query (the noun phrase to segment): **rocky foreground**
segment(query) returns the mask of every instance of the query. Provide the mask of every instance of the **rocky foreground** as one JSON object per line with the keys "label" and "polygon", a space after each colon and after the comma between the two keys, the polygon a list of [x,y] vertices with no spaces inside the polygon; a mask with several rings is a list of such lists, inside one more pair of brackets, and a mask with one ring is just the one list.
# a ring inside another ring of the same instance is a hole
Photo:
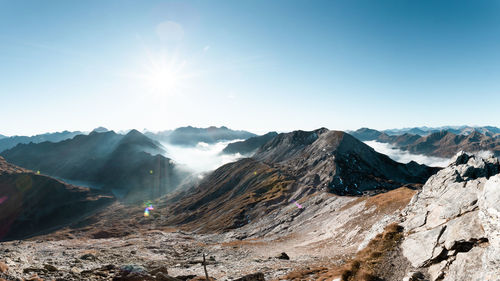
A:
{"label": "rocky foreground", "polygon": [[493,157],[486,159],[465,153],[458,153],[449,166],[430,178],[424,186],[421,192],[417,193],[403,213],[406,237],[401,245],[403,254],[411,264],[410,280],[442,280],[446,281],[495,280],[500,280],[500,169],[499,160]]}
{"label": "rocky foreground", "polygon": [[117,203],[95,216],[84,226],[74,225],[52,234],[21,241],[0,242],[0,279],[13,280],[205,280],[202,259],[205,252],[208,275],[217,280],[377,280],[396,281],[435,280],[500,281],[500,163],[495,157],[486,159],[461,152],[453,160],[450,165],[431,177],[419,191],[404,187],[374,196],[353,197],[317,192],[256,219],[246,221],[246,225],[223,232],[201,233],[187,226],[172,228],[168,224],[171,213],[165,201],[159,201],[150,217],[142,216],[140,207],[121,206]]}

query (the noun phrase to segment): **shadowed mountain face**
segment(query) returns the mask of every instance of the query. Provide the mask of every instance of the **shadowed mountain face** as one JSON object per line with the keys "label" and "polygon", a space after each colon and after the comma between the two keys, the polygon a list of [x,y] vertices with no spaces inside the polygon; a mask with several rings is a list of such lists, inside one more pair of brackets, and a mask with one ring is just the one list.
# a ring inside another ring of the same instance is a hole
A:
{"label": "shadowed mountain face", "polygon": [[256,136],[255,134],[245,131],[235,131],[223,126],[219,127],[197,128],[189,126],[187,127],[181,127],[171,131],[167,131],[156,133],[147,133],[147,136],[158,141],[167,142],[176,145],[181,145],[192,146],[196,145],[200,142],[204,142],[210,144],[225,140],[247,139]]}
{"label": "shadowed mountain face", "polygon": [[29,137],[25,136],[17,136],[7,137],[0,135],[0,152],[10,148],[14,147],[18,144],[26,144],[31,142],[35,143],[39,143],[47,141],[52,142],[57,142],[75,137],[75,136],[83,134],[83,133],[79,131],[72,132],[66,131],[62,131],[64,132],[49,133],[37,135]]}
{"label": "shadowed mountain face", "polygon": [[70,223],[75,219],[84,217],[94,213],[104,206],[114,201],[113,197],[98,195],[87,188],[76,187],[46,176],[36,174],[30,171],[8,163],[0,156],[0,240],[18,239],[58,228]]}
{"label": "shadowed mountain face", "polygon": [[[491,127],[492,128],[484,133],[474,130],[465,135],[465,133],[457,134],[450,131],[442,131],[434,132],[425,136],[405,133],[401,135],[389,135],[375,130],[363,128],[351,133],[353,136],[363,141],[375,140],[381,142],[392,144],[403,150],[416,154],[422,154],[432,156],[443,157],[447,158],[451,157],[460,151],[474,152],[483,151],[492,151],[496,156],[500,156],[500,134],[491,135],[495,131],[495,127]],[[482,127],[483,129],[489,127]]]}
{"label": "shadowed mountain face", "polygon": [[364,193],[373,194],[396,188],[406,184],[415,183],[420,184],[425,182],[428,177],[439,170],[412,162],[405,165],[394,161],[382,154],[377,153],[370,147],[344,132],[319,129],[311,132],[299,131],[278,135],[261,147],[253,157],[224,165],[206,177],[198,187],[171,199],[172,214],[168,219],[169,223],[184,224],[200,230],[217,231],[239,227],[288,203],[293,198],[298,199],[317,192],[330,192],[339,195],[358,195]]}
{"label": "shadowed mountain face", "polygon": [[93,132],[88,135],[81,135],[69,140],[56,143],[45,142],[38,144],[24,144],[3,152],[2,156],[14,164],[56,177],[89,183],[93,187],[98,187],[108,191],[112,191],[120,197],[125,196],[132,198],[136,196],[140,198],[144,197],[155,198],[175,189],[186,174],[175,169],[175,165],[167,158],[160,156],[164,151],[158,143],[148,138],[136,130],[132,130],[126,135],[120,135],[111,131],[102,133]]}
{"label": "shadowed mountain face", "polygon": [[232,154],[239,153],[243,155],[247,155],[252,153],[256,151],[260,147],[278,135],[276,132],[270,132],[266,134],[261,136],[252,137],[245,140],[232,143],[228,144],[223,150],[223,153]]}

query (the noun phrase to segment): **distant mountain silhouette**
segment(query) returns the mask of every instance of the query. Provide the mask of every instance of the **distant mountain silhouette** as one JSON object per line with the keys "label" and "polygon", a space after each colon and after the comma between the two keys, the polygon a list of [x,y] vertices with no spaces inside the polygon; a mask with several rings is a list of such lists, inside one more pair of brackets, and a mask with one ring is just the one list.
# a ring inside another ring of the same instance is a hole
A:
{"label": "distant mountain silhouette", "polygon": [[93,214],[101,208],[114,201],[113,196],[102,196],[86,188],[73,186],[47,176],[34,173],[6,162],[1,156],[0,158],[0,206],[0,240],[21,239],[32,235],[59,228],[83,217]]}
{"label": "distant mountain silhouette", "polygon": [[102,133],[110,131],[106,128],[102,127],[98,127],[93,130],[91,131],[93,132]]}
{"label": "distant mountain silhouette", "polygon": [[85,134],[79,131],[70,132],[68,131],[62,131],[64,132],[49,133],[32,136],[28,137],[29,136],[16,136],[0,138],[0,152],[10,148],[14,147],[18,144],[26,144],[31,142],[35,143],[39,143],[47,141],[54,142],[58,142],[64,140],[73,138],[75,136]]}
{"label": "distant mountain silhouette", "polygon": [[392,129],[381,131],[388,135],[416,134],[417,135],[424,136],[442,131],[447,131],[459,135],[467,135],[473,132],[473,131],[477,131],[488,136],[492,136],[496,134],[500,134],[500,128],[492,126],[462,126],[453,126],[431,127],[419,127],[399,129]]}
{"label": "distant mountain silhouette", "polygon": [[460,151],[474,152],[483,151],[492,151],[496,156],[500,156],[500,134],[493,134],[495,127],[482,127],[484,134],[477,130],[468,131],[470,127],[461,127],[458,134],[449,130],[436,131],[424,136],[406,133],[401,135],[389,135],[383,132],[365,128],[352,132],[352,135],[362,141],[375,140],[381,142],[393,144],[403,150],[416,154],[421,154],[440,157],[451,157]]}
{"label": "distant mountain silhouette", "polygon": [[245,131],[240,131],[232,130],[224,126],[220,127],[197,128],[190,126],[178,128],[172,131],[164,131],[157,133],[148,132],[146,135],[151,138],[163,142],[168,142],[175,145],[180,145],[193,146],[201,142],[209,143],[209,144],[224,140],[247,139],[256,136],[255,134]]}
{"label": "distant mountain silhouette", "polygon": [[170,159],[163,156],[164,150],[157,142],[150,139],[136,130],[132,130],[126,135],[119,135],[112,131],[100,133],[94,131],[88,135],[79,135],[72,139],[56,143],[47,142],[36,144],[21,144],[9,150],[4,151],[1,155],[14,164],[60,178],[71,180],[88,182],[92,185],[100,187],[108,191],[112,191],[119,196],[127,196],[128,199],[146,197],[153,198],[163,195],[176,188],[186,175],[186,173],[178,170]]}
{"label": "distant mountain silhouette", "polygon": [[222,152],[228,154],[232,154],[239,153],[243,155],[247,155],[252,153],[256,151],[260,147],[269,141],[273,138],[279,134],[276,132],[270,132],[264,135],[253,137],[247,139],[243,141],[234,142],[229,144],[224,148]]}

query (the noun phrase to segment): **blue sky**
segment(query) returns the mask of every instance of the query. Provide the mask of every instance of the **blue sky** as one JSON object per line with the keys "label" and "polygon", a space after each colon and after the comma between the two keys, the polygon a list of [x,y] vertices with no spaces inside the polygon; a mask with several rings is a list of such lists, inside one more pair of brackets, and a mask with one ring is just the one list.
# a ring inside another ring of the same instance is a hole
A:
{"label": "blue sky", "polygon": [[200,126],[221,125],[258,132],[273,130],[283,131],[324,127],[343,130],[370,127],[380,129],[415,126],[468,125],[500,125],[499,105],[500,101],[500,1],[333,1],[134,1],[0,0],[0,103],[3,116],[0,134],[29,134],[65,130],[89,130],[100,125],[116,130],[132,128],[158,130],[187,125]]}

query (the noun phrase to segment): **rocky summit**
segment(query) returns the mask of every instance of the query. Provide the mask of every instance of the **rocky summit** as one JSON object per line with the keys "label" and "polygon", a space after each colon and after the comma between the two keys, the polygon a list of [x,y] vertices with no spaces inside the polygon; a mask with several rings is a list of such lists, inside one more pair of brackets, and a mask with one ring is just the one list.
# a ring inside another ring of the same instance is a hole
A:
{"label": "rocky summit", "polygon": [[420,191],[413,197],[410,203],[403,212],[403,225],[405,229],[405,237],[401,245],[402,253],[409,262],[407,280],[453,281],[488,280],[500,280],[500,204],[500,164],[497,158],[490,158],[484,159],[478,156],[461,152],[454,157],[451,164],[430,178]]}

